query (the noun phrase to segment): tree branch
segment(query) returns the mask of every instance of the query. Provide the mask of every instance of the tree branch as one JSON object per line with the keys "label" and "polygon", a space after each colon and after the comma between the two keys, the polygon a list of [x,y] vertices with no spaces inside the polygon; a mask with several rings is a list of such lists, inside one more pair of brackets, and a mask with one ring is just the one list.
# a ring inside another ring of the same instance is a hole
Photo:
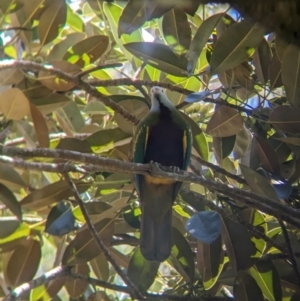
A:
{"label": "tree branch", "polygon": [[[12,147],[0,146],[0,154],[14,158],[16,157],[29,158],[39,157],[57,159],[64,159],[68,161],[80,162],[85,164],[98,166],[100,170],[112,172],[122,172],[130,174],[137,174],[150,175],[154,177],[171,179],[183,182],[191,182],[199,184],[211,190],[217,191],[248,206],[255,208],[265,213],[281,219],[299,228],[300,228],[300,212],[286,205],[284,205],[267,197],[251,192],[236,188],[226,184],[216,182],[194,174],[184,171],[180,171],[176,173],[170,171],[170,167],[164,167],[158,168],[156,164],[139,164],[121,161],[88,154],[83,154],[79,152],[56,149],[55,150],[43,148],[33,149],[29,149]],[[14,165],[14,159],[11,159],[10,165]],[[62,172],[55,170],[54,168],[52,172]]]}

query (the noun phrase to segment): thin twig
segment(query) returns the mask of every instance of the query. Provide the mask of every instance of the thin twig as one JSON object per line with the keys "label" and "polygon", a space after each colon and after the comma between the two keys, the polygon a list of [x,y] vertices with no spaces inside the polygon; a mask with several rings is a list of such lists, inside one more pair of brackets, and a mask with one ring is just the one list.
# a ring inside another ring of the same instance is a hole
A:
{"label": "thin twig", "polygon": [[109,251],[98,234],[90,218],[82,200],[81,199],[78,191],[75,184],[69,176],[68,173],[64,173],[64,176],[70,187],[73,192],[75,198],[78,203],[82,213],[88,226],[90,231],[98,246],[101,251],[106,258],[114,268],[115,270],[126,284],[130,290],[130,294],[133,299],[144,299],[143,295],[141,293],[138,289],[134,284],[123,271],[111,255]]}
{"label": "thin twig", "polygon": [[93,67],[81,72],[82,73],[77,74],[77,77],[80,78],[81,78],[86,75],[96,71],[104,69],[115,68],[121,67],[124,65],[121,63],[112,63],[110,64],[100,65]]}

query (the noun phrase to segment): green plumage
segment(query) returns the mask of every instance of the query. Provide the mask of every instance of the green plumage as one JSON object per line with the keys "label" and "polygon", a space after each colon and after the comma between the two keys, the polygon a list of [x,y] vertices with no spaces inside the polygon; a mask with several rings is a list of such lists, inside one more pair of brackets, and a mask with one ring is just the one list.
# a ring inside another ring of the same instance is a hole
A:
{"label": "green plumage", "polygon": [[[172,166],[186,170],[189,164],[192,145],[192,137],[190,127],[188,123],[170,102],[160,87],[154,87],[151,89],[152,95],[152,106],[150,111],[140,122],[137,127],[134,139],[133,160],[136,163],[148,163],[152,161],[159,163],[164,166]],[[163,261],[167,259],[170,254],[172,245],[172,206],[182,183],[163,179],[142,176],[137,174],[135,178],[137,190],[140,198],[142,215],[141,222],[141,229],[140,246],[142,254],[146,259],[151,260]]]}

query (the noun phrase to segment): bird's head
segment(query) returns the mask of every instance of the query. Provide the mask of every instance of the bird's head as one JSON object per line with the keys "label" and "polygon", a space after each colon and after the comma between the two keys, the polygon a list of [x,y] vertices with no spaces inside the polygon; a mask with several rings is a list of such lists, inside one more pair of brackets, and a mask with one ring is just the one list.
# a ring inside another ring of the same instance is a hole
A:
{"label": "bird's head", "polygon": [[162,106],[171,110],[172,109],[174,109],[174,107],[172,103],[170,101],[162,88],[157,86],[153,86],[155,87],[152,87],[150,92],[151,94],[151,100],[152,104],[151,107],[151,111],[160,111]]}

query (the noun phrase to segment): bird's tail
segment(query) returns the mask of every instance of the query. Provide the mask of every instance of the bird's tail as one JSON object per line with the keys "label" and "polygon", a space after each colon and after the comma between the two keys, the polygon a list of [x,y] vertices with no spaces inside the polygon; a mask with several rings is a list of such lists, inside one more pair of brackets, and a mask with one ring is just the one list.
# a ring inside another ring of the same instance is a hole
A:
{"label": "bird's tail", "polygon": [[157,261],[162,262],[166,260],[169,256],[171,252],[172,244],[172,208],[171,206],[164,216],[159,220],[154,219],[150,208],[142,205],[142,214],[140,236],[140,246],[141,252],[146,259],[152,261]]}

